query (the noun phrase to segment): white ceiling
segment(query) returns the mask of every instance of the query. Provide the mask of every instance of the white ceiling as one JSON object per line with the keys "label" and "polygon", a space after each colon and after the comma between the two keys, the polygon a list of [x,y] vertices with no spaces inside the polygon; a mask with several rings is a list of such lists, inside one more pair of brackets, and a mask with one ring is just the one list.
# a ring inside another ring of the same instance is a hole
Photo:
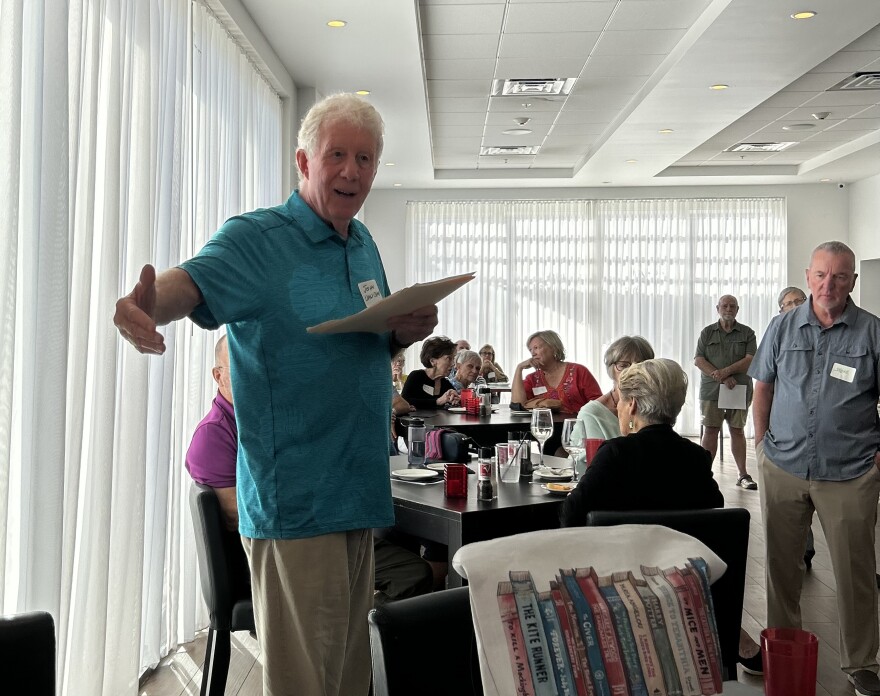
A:
{"label": "white ceiling", "polygon": [[[313,87],[321,94],[366,89],[387,123],[385,152],[376,187],[436,188],[691,185],[699,184],[851,182],[880,172],[880,90],[825,91],[855,72],[880,71],[880,0],[416,0],[241,0],[297,85]],[[493,80],[511,78],[577,78],[569,97],[491,97]],[[739,142],[796,142],[783,152],[735,153],[724,151]],[[480,146],[541,146],[537,155],[480,156]],[[531,135],[504,135],[526,117]],[[810,20],[794,20],[789,15],[804,9],[819,13]],[[347,27],[333,30],[325,25],[329,19],[345,19]],[[804,122],[813,128],[787,131],[783,127]],[[730,88],[714,92],[709,86],[720,83]],[[829,112],[822,121],[812,113]]]}

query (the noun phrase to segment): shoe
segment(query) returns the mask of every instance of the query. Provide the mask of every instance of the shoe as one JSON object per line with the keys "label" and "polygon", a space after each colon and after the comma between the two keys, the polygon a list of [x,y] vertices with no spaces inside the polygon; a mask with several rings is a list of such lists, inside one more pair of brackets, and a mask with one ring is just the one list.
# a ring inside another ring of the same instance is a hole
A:
{"label": "shoe", "polygon": [[876,673],[870,670],[862,669],[849,674],[848,678],[855,688],[855,693],[861,696],[880,696],[880,679]]}
{"label": "shoe", "polygon": [[756,654],[748,658],[738,655],[738,662],[746,673],[759,676],[763,675],[763,669],[762,652],[759,650]]}
{"label": "shoe", "polygon": [[757,490],[758,487],[756,482],[752,478],[749,474],[744,474],[737,479],[736,485],[744,489],[749,490]]}
{"label": "shoe", "polygon": [[816,553],[814,549],[807,549],[804,554],[803,559],[807,570],[810,570],[812,567],[812,560]]}

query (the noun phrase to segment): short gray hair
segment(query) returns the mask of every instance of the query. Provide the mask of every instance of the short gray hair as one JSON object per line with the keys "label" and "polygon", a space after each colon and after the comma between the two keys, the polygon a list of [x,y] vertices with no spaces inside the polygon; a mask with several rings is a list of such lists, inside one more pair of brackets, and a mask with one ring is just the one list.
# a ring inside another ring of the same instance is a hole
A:
{"label": "short gray hair", "polygon": [[812,265],[812,258],[817,252],[822,251],[838,255],[847,255],[852,259],[853,265],[853,271],[855,271],[856,256],[852,249],[843,242],[832,240],[820,244],[812,251],[810,265]]}
{"label": "short gray hair", "polygon": [[627,400],[635,399],[637,403],[637,411],[647,424],[674,424],[686,399],[688,384],[687,376],[679,364],[671,359],[659,358],[635,363],[621,373],[618,382],[620,397]]}
{"label": "short gray hair", "polygon": [[550,346],[553,350],[555,359],[561,361],[565,361],[565,349],[560,337],[555,331],[549,330],[543,330],[534,333],[527,338],[526,347],[528,348],[530,343],[536,338],[540,339]]}
{"label": "short gray hair", "polygon": [[[315,156],[319,143],[322,128],[329,123],[346,123],[368,131],[376,138],[376,164],[380,158],[384,145],[384,122],[377,110],[368,102],[359,96],[348,93],[338,93],[330,96],[314,104],[309,110],[303,120],[298,135],[298,149],[303,150],[309,158]],[[303,181],[303,173],[299,171],[299,180]]]}
{"label": "short gray hair", "polygon": [[464,364],[470,361],[474,361],[482,363],[482,359],[478,353],[472,350],[462,350],[457,353],[455,361],[456,365]]}
{"label": "short gray hair", "polygon": [[649,342],[641,336],[624,336],[611,343],[604,353],[604,363],[609,376],[615,381],[614,364],[621,361],[628,360],[633,363],[641,362],[654,357],[654,352]]}
{"label": "short gray hair", "polygon": [[777,301],[779,307],[781,310],[783,303],[784,299],[788,294],[793,293],[798,293],[806,299],[806,294],[803,290],[796,286],[790,286],[785,288],[779,293]]}

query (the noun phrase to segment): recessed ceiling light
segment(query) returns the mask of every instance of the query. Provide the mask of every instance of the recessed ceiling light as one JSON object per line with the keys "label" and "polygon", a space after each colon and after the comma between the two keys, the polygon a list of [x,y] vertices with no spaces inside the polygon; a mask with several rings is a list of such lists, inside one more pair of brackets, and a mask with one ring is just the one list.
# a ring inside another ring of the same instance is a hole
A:
{"label": "recessed ceiling light", "polygon": [[356,94],[360,96],[365,96],[370,94],[370,90],[361,89],[356,91]]}
{"label": "recessed ceiling light", "polygon": [[522,128],[513,128],[502,131],[503,134],[508,135],[512,135],[516,136],[525,135],[533,133],[532,129]]}
{"label": "recessed ceiling light", "polygon": [[807,19],[815,17],[818,14],[814,11],[800,11],[789,15],[794,19],[800,20],[801,19]]}
{"label": "recessed ceiling light", "polygon": [[800,131],[809,130],[815,127],[815,124],[811,123],[796,123],[782,126],[782,130],[791,131]]}
{"label": "recessed ceiling light", "polygon": [[667,129],[662,129],[658,131],[661,134],[669,134],[674,132],[673,129]]}
{"label": "recessed ceiling light", "polygon": [[635,159],[629,159],[624,162],[629,163],[636,163],[639,161]]}
{"label": "recessed ceiling light", "polygon": [[396,163],[392,162],[386,162],[385,165],[390,167],[392,166],[396,166]]}
{"label": "recessed ceiling light", "polygon": [[720,91],[721,90],[725,90],[729,88],[729,85],[725,84],[714,84],[709,87],[712,90]]}
{"label": "recessed ceiling light", "polygon": [[603,181],[600,183],[605,184],[610,184],[613,182],[609,181]]}
{"label": "recessed ceiling light", "polygon": [[831,179],[829,178],[824,178],[820,179],[821,184],[822,183],[826,183],[831,181]]}
{"label": "recessed ceiling light", "polygon": [[393,186],[396,187],[402,187],[402,183],[394,183]]}
{"label": "recessed ceiling light", "polygon": [[331,20],[327,22],[327,26],[333,28],[341,28],[346,26],[347,22],[343,20]]}

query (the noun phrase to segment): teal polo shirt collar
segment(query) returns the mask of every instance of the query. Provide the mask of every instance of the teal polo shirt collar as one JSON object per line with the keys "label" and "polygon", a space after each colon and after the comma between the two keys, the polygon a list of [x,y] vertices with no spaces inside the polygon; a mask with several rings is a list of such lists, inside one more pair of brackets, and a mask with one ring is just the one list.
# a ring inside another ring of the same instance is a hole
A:
{"label": "teal polo shirt collar", "polygon": [[[333,227],[319,216],[301,197],[298,188],[292,192],[285,205],[288,212],[300,225],[305,234],[313,244],[318,244],[329,239],[335,239],[344,245],[347,240],[342,239]],[[349,235],[348,240],[352,240],[362,246],[366,243],[356,220],[352,220],[349,225]]]}

